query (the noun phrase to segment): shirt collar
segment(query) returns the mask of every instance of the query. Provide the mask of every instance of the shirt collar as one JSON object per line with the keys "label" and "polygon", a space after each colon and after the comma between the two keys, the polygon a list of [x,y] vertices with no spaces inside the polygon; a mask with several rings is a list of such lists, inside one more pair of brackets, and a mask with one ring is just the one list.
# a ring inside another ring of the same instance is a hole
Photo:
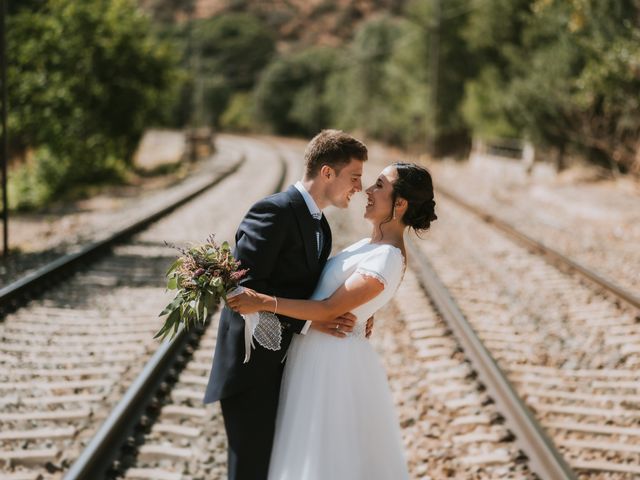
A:
{"label": "shirt collar", "polygon": [[320,219],[322,215],[322,212],[317,205],[313,198],[304,186],[300,180],[293,185],[301,194],[308,208],[311,215],[316,219]]}

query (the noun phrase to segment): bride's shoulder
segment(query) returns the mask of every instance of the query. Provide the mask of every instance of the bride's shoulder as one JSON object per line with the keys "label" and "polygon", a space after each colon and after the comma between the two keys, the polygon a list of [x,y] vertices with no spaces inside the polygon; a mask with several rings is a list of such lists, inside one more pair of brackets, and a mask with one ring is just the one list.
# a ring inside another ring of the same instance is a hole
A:
{"label": "bride's shoulder", "polygon": [[366,276],[372,276],[381,281],[386,288],[391,285],[398,285],[403,276],[405,268],[405,264],[403,255],[400,249],[392,245],[386,244],[372,244],[370,249],[359,260],[356,272]]}
{"label": "bride's shoulder", "polygon": [[378,256],[384,257],[388,259],[388,261],[395,263],[400,263],[403,267],[405,263],[405,257],[401,249],[393,245],[389,244],[381,244],[376,247],[375,251]]}
{"label": "bride's shoulder", "polygon": [[363,246],[369,244],[370,242],[370,238],[364,238],[348,246],[343,249],[344,252],[351,252],[357,250]]}
{"label": "bride's shoulder", "polygon": [[405,257],[401,249],[391,244],[378,244],[369,254],[367,257],[367,263],[370,265],[375,265],[378,270],[386,272],[391,277],[395,277],[402,278],[406,269],[406,262]]}

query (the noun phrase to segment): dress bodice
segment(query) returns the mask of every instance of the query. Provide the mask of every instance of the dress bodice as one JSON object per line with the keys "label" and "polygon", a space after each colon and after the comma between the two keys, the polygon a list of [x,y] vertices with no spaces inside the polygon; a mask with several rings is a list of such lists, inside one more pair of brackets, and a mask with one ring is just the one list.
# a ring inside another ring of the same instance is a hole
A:
{"label": "dress bodice", "polygon": [[392,298],[400,283],[404,272],[404,260],[401,251],[392,245],[371,243],[369,238],[365,238],[351,245],[327,261],[311,299],[319,300],[327,298],[342,285],[349,277],[355,273],[376,278],[384,285],[384,290],[371,300],[351,311],[358,318],[354,329],[350,336],[359,337],[364,337],[365,328],[367,319],[383,306]]}

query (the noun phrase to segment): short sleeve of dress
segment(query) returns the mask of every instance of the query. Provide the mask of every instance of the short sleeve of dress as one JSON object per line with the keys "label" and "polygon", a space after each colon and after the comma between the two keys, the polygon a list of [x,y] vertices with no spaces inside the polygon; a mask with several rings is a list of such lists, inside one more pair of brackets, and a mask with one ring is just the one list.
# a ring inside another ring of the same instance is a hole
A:
{"label": "short sleeve of dress", "polygon": [[398,249],[389,245],[382,245],[374,250],[359,263],[354,273],[375,278],[382,283],[385,289],[391,286],[395,288],[400,282],[404,269],[404,262],[402,254]]}

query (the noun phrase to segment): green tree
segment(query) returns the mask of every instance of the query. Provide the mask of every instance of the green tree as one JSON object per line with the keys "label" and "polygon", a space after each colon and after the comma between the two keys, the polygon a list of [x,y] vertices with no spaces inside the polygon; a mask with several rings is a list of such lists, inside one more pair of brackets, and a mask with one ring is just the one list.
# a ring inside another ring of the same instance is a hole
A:
{"label": "green tree", "polygon": [[479,72],[465,82],[462,110],[464,119],[474,134],[485,138],[498,137],[518,137],[522,135],[521,123],[512,117],[512,113],[508,107],[509,100],[505,94],[515,73],[514,69],[524,51],[522,33],[528,21],[534,0],[471,0],[470,5],[472,12],[462,30],[462,35],[468,45],[469,55],[474,58]]}
{"label": "green tree", "polygon": [[195,10],[195,0],[144,0],[143,4],[146,9],[151,12],[156,21],[167,24],[171,24],[177,19],[181,17],[191,17]]}
{"label": "green tree", "polygon": [[[195,99],[196,107],[204,108],[207,122],[217,126],[221,116],[229,106],[229,102],[234,93],[246,93],[254,87],[261,72],[272,58],[275,52],[275,41],[272,34],[257,17],[244,13],[228,13],[219,16],[195,21],[192,26],[190,55],[191,69],[194,76],[194,88],[200,88],[200,97]],[[237,110],[238,102],[232,107]]]}
{"label": "green tree", "polygon": [[469,132],[468,127],[462,115],[462,103],[464,96],[464,84],[475,75],[477,63],[469,51],[467,43],[464,39],[464,28],[473,10],[466,0],[435,0],[429,2],[415,1],[409,4],[406,14],[409,19],[422,27],[424,42],[427,48],[426,59],[415,58],[416,63],[426,61],[429,74],[429,125],[427,134],[431,139],[431,147],[436,154],[467,150],[469,143]]}
{"label": "green tree", "polygon": [[405,139],[402,130],[405,125],[398,124],[399,117],[405,114],[400,98],[404,92],[395,84],[389,63],[396,51],[396,47],[407,43],[406,30],[412,27],[400,19],[388,16],[380,16],[364,23],[357,30],[353,40],[340,60],[340,66],[330,77],[325,95],[331,107],[333,121],[338,127],[350,130],[357,129],[372,137],[390,142],[401,143]]}
{"label": "green tree", "polygon": [[223,76],[233,90],[243,90],[250,89],[255,84],[259,74],[272,58],[275,52],[275,40],[270,30],[257,18],[249,14],[241,13],[230,13],[197,21],[194,26],[194,40],[195,46],[203,60],[205,72],[214,72]]}
{"label": "green tree", "polygon": [[324,47],[315,47],[293,54],[279,57],[266,68],[255,90],[254,97],[256,113],[260,122],[267,125],[277,134],[313,135],[323,128],[331,126],[331,109],[325,97],[328,78],[339,65],[339,54],[336,50]]}
{"label": "green tree", "polygon": [[17,9],[8,19],[8,49],[9,53],[8,87],[11,104],[9,120],[13,150],[18,153],[27,149],[44,152],[35,156],[47,164],[46,168],[36,168],[50,195],[62,193],[70,184],[103,180],[106,171],[114,172],[130,161],[142,131],[148,123],[161,121],[176,78],[175,57],[168,45],[158,42],[150,33],[148,19],[128,0],[86,0],[80,3],[69,0],[50,0],[33,8]]}
{"label": "green tree", "polygon": [[559,167],[563,166],[565,153],[578,154],[598,163],[622,170],[639,169],[637,151],[640,144],[640,76],[637,71],[640,60],[640,5],[635,0],[530,0],[526,1],[488,0],[482,2],[468,23],[465,35],[473,51],[482,61],[482,73],[466,85],[465,117],[475,132],[482,134],[511,132],[530,138],[539,146],[554,149]]}

